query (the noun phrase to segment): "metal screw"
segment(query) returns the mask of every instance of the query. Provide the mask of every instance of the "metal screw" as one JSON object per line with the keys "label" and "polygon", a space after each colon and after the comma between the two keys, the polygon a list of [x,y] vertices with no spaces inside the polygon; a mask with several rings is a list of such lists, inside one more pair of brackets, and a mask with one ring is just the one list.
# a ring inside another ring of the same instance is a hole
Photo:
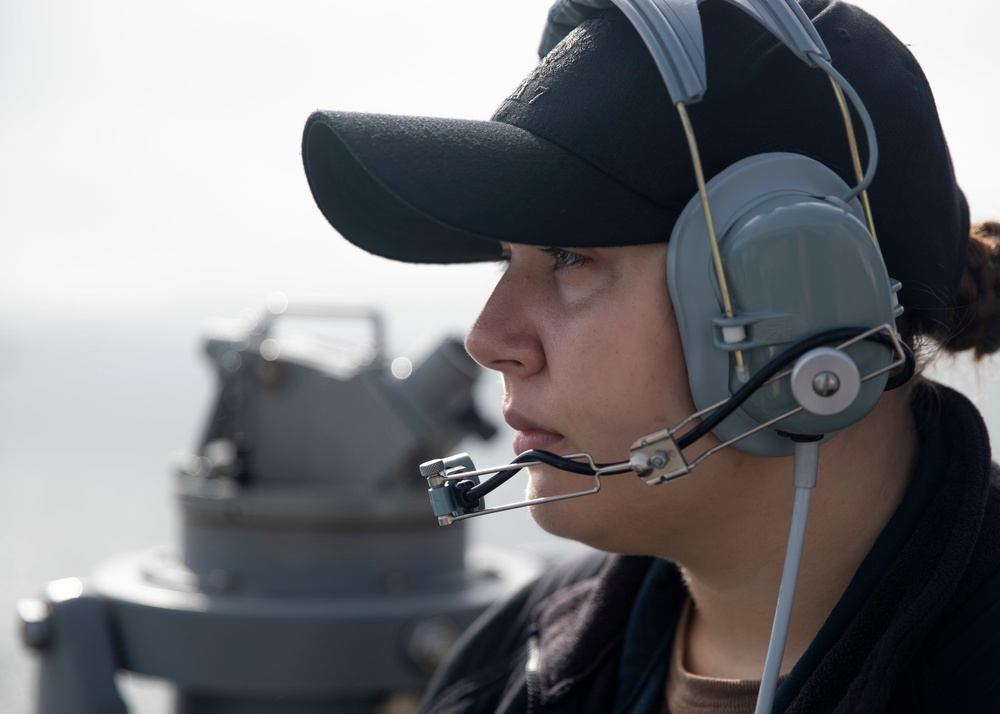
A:
{"label": "metal screw", "polygon": [[642,476],[648,475],[653,470],[651,465],[649,457],[642,453],[635,453],[631,455],[629,463],[631,469],[636,472],[637,475]]}
{"label": "metal screw", "polygon": [[818,395],[824,397],[829,397],[836,393],[840,388],[840,381],[838,377],[835,373],[828,371],[824,371],[815,375],[812,381],[813,390]]}
{"label": "metal screw", "polygon": [[661,469],[666,467],[669,460],[666,454],[662,450],[654,453],[650,461],[650,464],[653,470]]}
{"label": "metal screw", "polygon": [[443,459],[434,459],[420,464],[419,468],[421,476],[426,477],[432,476],[440,473],[445,470]]}
{"label": "metal screw", "polygon": [[419,468],[421,476],[427,479],[428,486],[432,488],[437,488],[443,486],[445,482],[444,476],[445,467],[443,459],[435,459],[421,464]]}

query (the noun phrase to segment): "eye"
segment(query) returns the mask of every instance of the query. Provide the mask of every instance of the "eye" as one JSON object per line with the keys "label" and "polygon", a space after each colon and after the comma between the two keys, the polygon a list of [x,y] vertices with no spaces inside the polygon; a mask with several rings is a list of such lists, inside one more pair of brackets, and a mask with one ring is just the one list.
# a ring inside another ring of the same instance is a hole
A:
{"label": "eye", "polygon": [[540,249],[552,258],[553,263],[552,268],[554,271],[584,264],[588,259],[587,257],[558,247],[545,247]]}

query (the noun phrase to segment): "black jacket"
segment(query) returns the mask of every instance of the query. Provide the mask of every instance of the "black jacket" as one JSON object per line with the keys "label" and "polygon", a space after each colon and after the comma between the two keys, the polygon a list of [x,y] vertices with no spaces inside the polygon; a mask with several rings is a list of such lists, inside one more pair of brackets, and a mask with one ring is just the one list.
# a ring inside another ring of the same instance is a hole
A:
{"label": "black jacket", "polygon": [[[911,489],[814,641],[778,690],[774,711],[816,714],[824,712],[1000,712],[1000,470],[991,464],[988,435],[979,413],[966,398],[944,387],[923,387],[916,392],[915,405],[923,447]],[[422,710],[426,714],[467,712],[604,714],[650,712],[636,698],[644,680],[662,686],[673,628],[686,593],[673,567],[652,558],[593,553],[556,566],[509,599],[488,610],[467,632],[429,686]],[[656,580],[659,626],[628,629],[635,602]]]}

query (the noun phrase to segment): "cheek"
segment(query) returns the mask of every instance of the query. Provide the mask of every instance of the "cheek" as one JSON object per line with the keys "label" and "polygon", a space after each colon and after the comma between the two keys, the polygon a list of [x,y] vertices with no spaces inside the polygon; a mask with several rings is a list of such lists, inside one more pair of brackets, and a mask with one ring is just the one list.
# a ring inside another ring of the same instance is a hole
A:
{"label": "cheek", "polygon": [[671,316],[665,321],[661,312],[656,318],[660,325],[660,329],[649,329],[654,319],[616,322],[618,329],[600,334],[592,333],[588,341],[590,348],[568,356],[575,364],[567,372],[573,375],[567,387],[575,392],[573,418],[574,425],[589,441],[577,445],[586,450],[601,448],[601,460],[627,458],[628,448],[639,437],[666,427],[672,427],[694,411],[678,335]]}

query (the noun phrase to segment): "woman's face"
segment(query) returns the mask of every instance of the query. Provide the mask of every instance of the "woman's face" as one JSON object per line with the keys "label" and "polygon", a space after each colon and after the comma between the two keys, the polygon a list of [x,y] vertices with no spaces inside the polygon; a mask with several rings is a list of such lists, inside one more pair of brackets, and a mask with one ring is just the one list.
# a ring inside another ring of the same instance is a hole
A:
{"label": "woman's face", "polygon": [[[513,450],[542,449],[563,455],[588,451],[598,463],[628,460],[630,446],[637,438],[675,424],[694,411],[681,346],[665,277],[666,243],[627,247],[571,250],[509,245],[509,265],[466,339],[467,350],[479,363],[502,374],[504,386],[503,413],[514,431]],[[632,546],[608,541],[622,532],[620,520],[643,510],[642,503],[665,498],[664,488],[648,486],[633,474],[604,477],[602,491],[597,495],[534,506],[533,517],[545,530],[610,550],[632,550]],[[527,496],[540,498],[589,488],[588,478],[545,467],[531,467]]]}

